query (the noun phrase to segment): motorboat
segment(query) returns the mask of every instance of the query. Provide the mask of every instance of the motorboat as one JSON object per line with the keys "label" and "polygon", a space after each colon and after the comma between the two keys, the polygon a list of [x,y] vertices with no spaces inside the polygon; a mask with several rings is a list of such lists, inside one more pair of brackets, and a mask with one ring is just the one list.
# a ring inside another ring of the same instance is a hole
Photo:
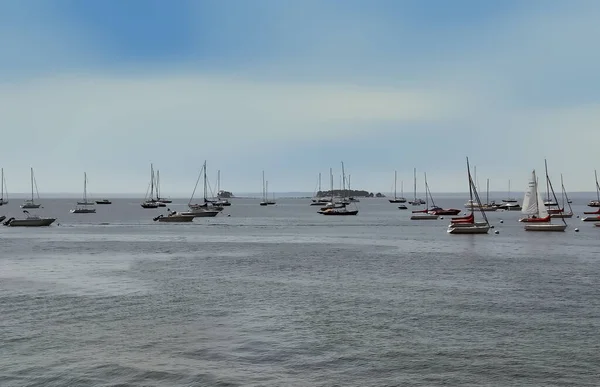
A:
{"label": "motorboat", "polygon": [[169,212],[167,216],[162,215],[162,214],[152,219],[155,221],[161,222],[176,223],[187,223],[192,222],[195,216],[191,215],[185,215],[176,211],[171,211],[173,212]]}
{"label": "motorboat", "polygon": [[3,223],[5,226],[16,227],[42,227],[49,226],[56,221],[56,218],[43,218],[35,215],[31,215],[27,210],[22,211],[27,215],[25,219],[17,219],[13,217],[10,218]]}

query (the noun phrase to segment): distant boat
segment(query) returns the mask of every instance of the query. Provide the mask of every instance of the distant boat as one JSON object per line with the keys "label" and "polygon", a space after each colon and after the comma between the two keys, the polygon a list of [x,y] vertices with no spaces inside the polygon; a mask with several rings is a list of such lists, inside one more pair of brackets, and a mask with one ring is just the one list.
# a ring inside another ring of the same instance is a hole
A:
{"label": "distant boat", "polygon": [[[350,204],[345,202],[339,203],[335,203],[333,193],[333,176],[331,168],[330,170],[331,194],[331,202],[327,204],[327,208],[321,209],[318,213],[328,216],[352,216],[358,214],[358,209],[350,210],[346,206]],[[342,186],[343,196],[345,199],[347,193],[346,188],[346,178],[344,166],[344,162],[341,163],[342,171]],[[355,208],[357,206],[354,204]]]}
{"label": "distant boat", "polygon": [[7,204],[8,204],[8,194],[6,190],[6,185],[3,168],[1,169],[0,170],[0,206]]}
{"label": "distant boat", "polygon": [[[573,218],[573,211],[564,186],[563,180],[563,176],[561,173],[561,186],[562,194],[561,192],[562,202],[562,208],[552,209],[548,209],[551,218]],[[565,210],[565,204],[568,206],[569,210],[567,213]]]}
{"label": "distant boat", "polygon": [[517,199],[511,197],[511,182],[509,178],[508,183],[508,194],[506,199],[502,199],[502,202],[507,203],[516,203],[518,202]]}
{"label": "distant boat", "polygon": [[264,169],[262,173],[263,187],[263,194],[262,201],[258,204],[261,206],[275,205],[276,204],[275,200],[269,200],[268,197],[268,181],[265,181]]}
{"label": "distant boat", "polygon": [[158,208],[160,203],[154,198],[155,184],[155,176],[153,166],[151,163],[151,169],[150,190],[150,194],[146,198],[141,204],[141,207],[147,209],[153,209]]}
{"label": "distant boat", "polygon": [[419,206],[427,203],[423,199],[417,198],[417,183],[416,168],[414,168],[414,197],[412,201],[409,201],[409,205],[410,204],[414,206]]}
{"label": "distant boat", "polygon": [[35,209],[40,208],[41,204],[39,203],[35,203],[34,198],[34,187],[35,187],[37,195],[38,200],[39,198],[39,193],[37,190],[37,184],[35,180],[33,169],[34,168],[30,168],[31,186],[31,199],[25,200],[23,204],[20,207],[24,209]]}
{"label": "distant boat", "polygon": [[111,201],[107,199],[103,199],[101,200],[96,200],[95,203],[101,205],[105,205],[112,204],[112,201]]}
{"label": "distant boat", "polygon": [[76,208],[71,210],[71,213],[77,214],[88,213],[95,213],[96,209],[93,207],[94,203],[87,200],[87,175],[84,171],[84,184],[83,201],[78,201],[77,204]]}
{"label": "distant boat", "polygon": [[[206,160],[203,165],[202,169],[198,177],[191,197],[188,203],[189,210],[181,213],[183,215],[190,215],[196,217],[214,217],[219,214],[219,212],[223,210],[224,207],[216,206],[208,200],[207,195],[207,171]],[[192,204],[197,187],[201,178],[203,178],[203,187],[204,185],[203,194],[203,204]]]}
{"label": "distant boat", "polygon": [[[491,228],[485,212],[481,210],[482,206],[476,187],[470,172],[470,167],[468,157],[467,160],[467,166],[470,196],[470,203],[477,203],[477,206],[470,206],[470,213],[468,216],[452,218],[450,224],[447,229],[447,232],[451,234],[487,234]],[[476,222],[474,211],[475,207],[479,209],[484,221]]]}
{"label": "distant boat", "polygon": [[597,173],[596,169],[594,172],[595,174],[595,181],[597,197],[597,200],[591,200],[588,204],[589,207],[600,207],[600,186],[598,180]]}
{"label": "distant boat", "polygon": [[165,198],[163,198],[159,195],[161,194],[160,189],[160,172],[161,171],[157,170],[156,175],[156,194],[157,198],[156,199],[159,203],[160,208],[161,207],[165,207],[165,203],[166,204],[172,203],[172,200]]}
{"label": "distant boat", "polygon": [[[561,217],[562,224],[551,223],[551,218],[547,210],[545,203],[540,194],[538,187],[538,181],[534,170],[533,170],[523,202],[523,207],[522,212],[528,215],[528,218],[519,219],[526,223],[524,227],[525,231],[556,231],[560,232],[565,231],[567,224]],[[548,188],[554,196],[554,193],[550,182],[548,184]],[[548,174],[546,176],[548,182],[549,182]]]}
{"label": "distant boat", "polygon": [[168,213],[169,212],[167,216],[162,215],[162,214],[152,219],[155,220],[153,221],[172,223],[187,223],[192,222],[195,216],[191,215],[184,215],[183,213],[179,213],[176,211],[172,211],[171,213],[170,209],[167,209]]}
{"label": "distant boat", "polygon": [[403,196],[403,182],[401,182],[401,197],[397,197],[397,171],[395,171],[394,176],[394,195],[393,199],[389,199],[390,204],[391,203],[405,203],[407,200]]}
{"label": "distant boat", "polygon": [[429,190],[426,175],[426,173],[424,173],[425,190],[426,202],[426,209],[422,210],[413,211],[413,214],[410,219],[413,220],[434,220],[439,218],[439,215],[434,213],[429,213],[429,196],[428,194]]}

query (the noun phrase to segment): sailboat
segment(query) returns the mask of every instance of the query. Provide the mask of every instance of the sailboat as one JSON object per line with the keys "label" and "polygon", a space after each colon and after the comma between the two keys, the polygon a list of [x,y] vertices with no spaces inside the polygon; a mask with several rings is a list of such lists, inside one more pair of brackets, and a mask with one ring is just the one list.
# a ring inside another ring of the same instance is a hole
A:
{"label": "sailboat", "polygon": [[414,199],[408,203],[414,206],[419,206],[423,204],[426,204],[426,202],[419,198],[417,198],[417,185],[416,168],[414,168]]}
{"label": "sailboat", "polygon": [[35,187],[38,199],[39,201],[39,193],[37,190],[37,184],[35,180],[33,169],[34,168],[30,168],[31,184],[31,199],[25,200],[24,202],[20,207],[24,209],[35,209],[40,208],[41,204],[39,203],[35,203],[34,198],[34,185]]}
{"label": "sailboat", "polygon": [[[208,200],[207,181],[207,170],[206,161],[205,161],[198,177],[191,197],[188,203],[189,211],[183,212],[180,214],[185,215],[192,215],[196,217],[214,217],[224,208],[222,207],[213,205],[209,207],[209,204],[213,204]],[[201,178],[203,178],[203,195],[204,195],[202,204],[192,204],[193,199],[198,185]]]}
{"label": "sailboat", "polygon": [[94,202],[88,201],[87,198],[87,175],[85,171],[84,173],[84,182],[83,201],[78,201],[77,204],[76,208],[71,210],[72,211],[69,212],[78,214],[85,213],[95,213],[97,209],[93,208]]}
{"label": "sailboat", "polygon": [[3,168],[1,169],[0,170],[0,206],[7,204],[8,204],[8,196],[4,174]]}
{"label": "sailboat", "polygon": [[[562,224],[552,224],[550,221],[551,219],[538,188],[538,180],[536,176],[535,170],[533,170],[528,185],[528,189],[525,194],[523,202],[523,207],[522,212],[529,217],[518,220],[521,221],[526,222],[524,229],[527,231],[565,231],[567,224],[561,217]],[[550,182],[547,187],[555,197],[554,192]],[[548,181],[549,182],[548,176],[546,176]]]}
{"label": "sailboat", "polygon": [[277,203],[273,200],[269,200],[268,197],[268,181],[265,181],[264,171],[262,172],[263,190],[262,200],[259,204],[262,206],[274,205]]}
{"label": "sailboat", "polygon": [[517,199],[511,197],[511,182],[509,178],[508,183],[508,194],[506,199],[502,199],[502,202],[505,203],[516,203],[518,202]]}
{"label": "sailboat", "polygon": [[545,165],[546,185],[546,199],[544,203],[545,206],[549,207],[554,206],[558,206],[558,204],[557,200],[552,199],[550,195],[551,195],[550,188],[550,182],[548,174],[547,163],[546,159],[545,161]]}
{"label": "sailboat", "polygon": [[320,206],[323,204],[328,202],[328,200],[329,199],[318,196],[322,193],[321,184],[321,173],[319,173],[318,176],[317,189],[311,201],[310,205],[313,206]]}
{"label": "sailboat", "polygon": [[[551,218],[572,218],[573,214],[572,208],[570,204],[567,193],[564,186],[563,180],[563,176],[561,173],[561,189],[562,191],[561,196],[562,208],[552,209],[548,209]],[[565,212],[565,204],[568,206],[569,210],[568,212]]]}
{"label": "sailboat", "polygon": [[439,215],[433,213],[429,213],[429,199],[430,195],[428,194],[429,190],[427,180],[426,173],[424,173],[425,191],[426,201],[425,199],[426,208],[423,210],[419,210],[413,211],[413,214],[410,219],[413,220],[434,220],[439,218]]}
{"label": "sailboat", "polygon": [[498,207],[494,201],[490,202],[489,199],[489,179],[490,178],[486,179],[486,203],[480,206],[481,211],[497,211]]}
{"label": "sailboat", "polygon": [[231,202],[226,198],[223,198],[222,195],[223,192],[220,187],[221,177],[220,170],[218,170],[217,173],[217,200],[214,204],[218,205],[219,206],[231,206]]}
{"label": "sailboat", "polygon": [[160,172],[161,171],[157,170],[156,175],[156,194],[157,198],[156,199],[159,203],[159,207],[165,207],[167,203],[172,203],[172,200],[166,198],[162,198],[160,195]]}
{"label": "sailboat", "polygon": [[[473,203],[477,202],[477,206],[470,206],[470,214],[463,217],[452,218],[447,230],[448,233],[453,234],[487,234],[491,227],[487,218],[485,211],[481,211],[481,201],[474,182],[470,172],[470,167],[468,157],[467,159],[467,166],[470,196],[469,202]],[[474,208],[478,208],[484,221],[482,222],[475,222]]]}
{"label": "sailboat", "polygon": [[589,207],[600,207],[600,186],[598,181],[597,172],[596,170],[594,171],[595,175],[595,183],[596,187],[597,199],[595,200],[591,200],[588,204]]}
{"label": "sailboat", "polygon": [[[321,213],[319,214],[330,216],[339,216],[358,215],[358,209],[356,208],[356,204],[353,203],[356,209],[354,210],[348,210],[347,206],[350,205],[345,202],[339,203],[334,203],[333,192],[333,176],[331,173],[331,179],[332,207],[327,208],[317,212]],[[343,198],[347,197],[346,184],[346,178],[344,166],[344,162],[341,162],[342,174],[342,190]]]}
{"label": "sailboat", "polygon": [[403,197],[403,182],[401,182],[401,197],[397,197],[397,171],[395,171],[394,176],[394,198],[389,200],[390,203],[405,203],[407,199]]}
{"label": "sailboat", "polygon": [[154,209],[159,207],[159,203],[155,198],[154,200],[155,182],[155,176],[153,166],[151,163],[151,171],[150,188],[150,192],[149,197],[147,197],[145,201],[141,203],[141,207],[148,209]]}

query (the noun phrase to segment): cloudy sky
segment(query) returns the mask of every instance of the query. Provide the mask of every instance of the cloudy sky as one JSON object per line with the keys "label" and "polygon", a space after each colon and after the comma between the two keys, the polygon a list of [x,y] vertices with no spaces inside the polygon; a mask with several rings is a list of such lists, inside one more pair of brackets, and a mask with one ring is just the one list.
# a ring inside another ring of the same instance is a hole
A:
{"label": "cloudy sky", "polygon": [[189,194],[205,158],[214,182],[217,168],[222,171],[222,187],[237,192],[259,192],[263,168],[274,191],[313,191],[319,171],[326,174],[331,166],[337,173],[343,159],[354,187],[389,192],[395,168],[406,185],[412,184],[412,168],[427,172],[432,191],[466,192],[465,157],[469,156],[481,180],[490,177],[492,190],[505,190],[510,178],[514,189],[524,190],[532,168],[542,171],[545,156],[555,179],[563,172],[568,191],[594,191],[593,170],[600,167],[600,49],[600,1],[360,0],[220,0],[208,1],[120,0],[82,1],[0,0],[0,159],[10,192],[29,191],[29,167],[34,167],[40,192],[80,192],[83,172],[87,170],[91,192],[144,193],[147,187],[150,162],[160,170],[165,195]]}

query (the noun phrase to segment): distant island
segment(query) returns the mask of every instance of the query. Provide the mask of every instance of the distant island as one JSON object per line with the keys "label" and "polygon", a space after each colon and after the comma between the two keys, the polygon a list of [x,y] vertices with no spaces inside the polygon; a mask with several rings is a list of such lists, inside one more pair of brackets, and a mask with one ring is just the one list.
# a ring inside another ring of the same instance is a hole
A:
{"label": "distant island", "polygon": [[235,196],[232,193],[232,192],[222,190],[218,192],[218,197],[221,198],[232,198]]}
{"label": "distant island", "polygon": [[[385,195],[378,193],[374,194],[374,193],[363,190],[333,190],[333,196],[337,196],[339,197],[343,196],[356,197],[385,197]],[[327,191],[318,191],[316,195],[318,197],[331,197],[332,195],[331,189]]]}

